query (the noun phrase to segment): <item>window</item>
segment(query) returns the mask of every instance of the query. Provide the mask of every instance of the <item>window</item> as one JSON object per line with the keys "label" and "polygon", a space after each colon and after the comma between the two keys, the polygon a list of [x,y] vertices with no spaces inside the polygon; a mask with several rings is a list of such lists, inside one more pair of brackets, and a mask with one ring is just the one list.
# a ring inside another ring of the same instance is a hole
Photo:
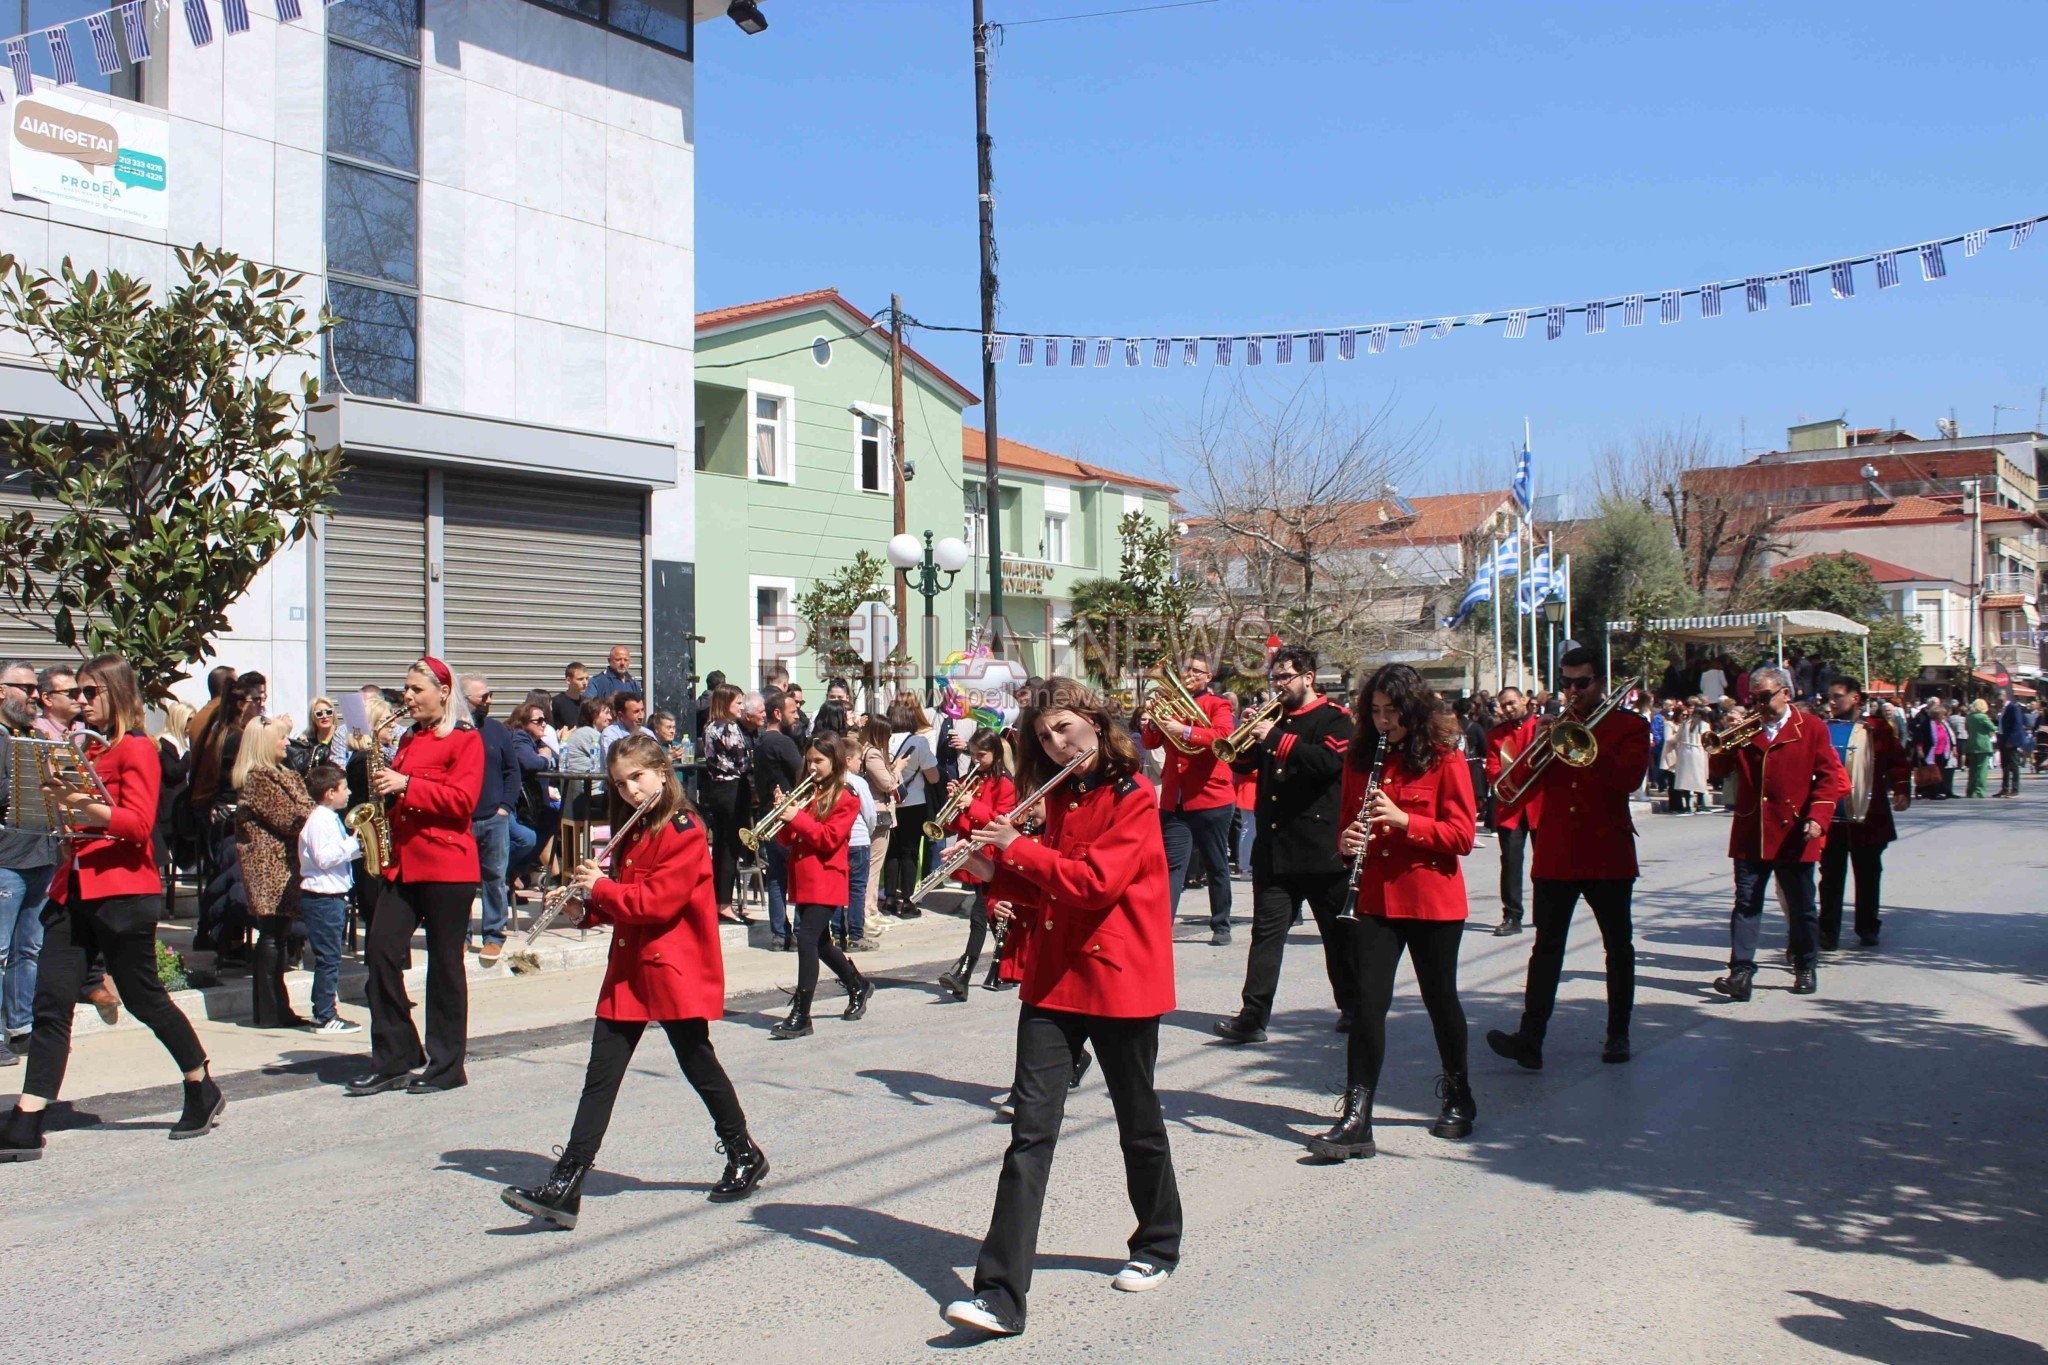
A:
{"label": "window", "polygon": [[814,363],[820,367],[828,366],[832,358],[832,349],[830,341],[823,337],[818,337],[811,342],[810,353]]}
{"label": "window", "polygon": [[769,674],[789,663],[805,645],[802,634],[790,616],[795,584],[789,578],[750,578],[754,599],[754,625],[750,650],[753,685],[758,688],[766,685]]}
{"label": "window", "polygon": [[693,55],[693,32],[691,8],[686,0],[541,0],[546,4],[579,16],[591,22],[688,57]]}
{"label": "window", "polygon": [[328,9],[326,226],[329,303],[338,320],[327,341],[327,381],[348,394],[418,401],[419,71],[420,0],[353,0]]}
{"label": "window", "polygon": [[891,433],[888,419],[879,411],[870,410],[864,405],[856,405],[859,410],[856,419],[856,479],[859,490],[870,492],[893,491],[893,482],[890,477],[891,457],[890,453]]}
{"label": "window", "polygon": [[704,472],[708,467],[709,453],[707,424],[700,420],[695,423],[694,467],[697,472]]}
{"label": "window", "polygon": [[1041,542],[1041,558],[1050,563],[1063,564],[1068,563],[1067,544],[1068,515],[1059,513],[1047,513],[1043,518]]}
{"label": "window", "polygon": [[1946,593],[1939,591],[1922,591],[1916,593],[1916,605],[1915,618],[1922,641],[1927,644],[1946,647],[1947,635],[1944,613]]}
{"label": "window", "polygon": [[964,534],[971,556],[985,555],[986,539],[986,521],[985,484],[969,483],[965,490],[965,519]]}
{"label": "window", "polygon": [[794,483],[793,421],[794,390],[758,381],[750,381],[748,387],[749,435],[748,447],[749,475],[755,481]]}

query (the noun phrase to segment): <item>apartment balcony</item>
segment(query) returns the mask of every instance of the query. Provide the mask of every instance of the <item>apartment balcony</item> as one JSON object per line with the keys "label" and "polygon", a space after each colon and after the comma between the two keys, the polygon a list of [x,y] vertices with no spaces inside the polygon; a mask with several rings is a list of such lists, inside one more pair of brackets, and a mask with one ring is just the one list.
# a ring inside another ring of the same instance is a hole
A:
{"label": "apartment balcony", "polygon": [[2039,589],[2038,577],[2035,573],[2019,572],[2001,572],[1984,575],[1980,595],[1987,597],[1996,595],[2019,594],[2031,601],[2037,596]]}

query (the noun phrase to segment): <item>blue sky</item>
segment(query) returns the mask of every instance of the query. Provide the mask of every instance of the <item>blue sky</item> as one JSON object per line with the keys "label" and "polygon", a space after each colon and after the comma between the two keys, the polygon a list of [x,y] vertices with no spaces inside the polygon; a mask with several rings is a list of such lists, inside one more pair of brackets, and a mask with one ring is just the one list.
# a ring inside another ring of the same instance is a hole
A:
{"label": "blue sky", "polygon": [[[1566,303],[1815,263],[2047,212],[2048,109],[2039,98],[2048,4],[1527,3],[1222,0],[1196,8],[1009,28],[994,63],[992,89],[1004,327],[1116,335],[1275,329]],[[1364,411],[1392,401],[1397,422],[1428,437],[1433,466],[1416,491],[1439,491],[1494,463],[1504,487],[1524,416],[1534,424],[1540,493],[1583,482],[1597,448],[1641,430],[1696,422],[1728,452],[1781,447],[1786,424],[1845,414],[1854,425],[1900,424],[1926,435],[1953,407],[1964,428],[2031,426],[2048,367],[2040,337],[2048,286],[2048,227],[2017,252],[1998,239],[1973,261],[1950,249],[1948,279],[1928,284],[1904,261],[1901,287],[1879,294],[1866,267],[1853,301],[1835,302],[1817,278],[1813,307],[1744,315],[1735,296],[1719,320],[1686,320],[1584,337],[1575,317],[1563,340],[1503,340],[1497,327],[1320,367],[1334,402]],[[705,308],[831,284],[871,311],[897,290],[923,322],[978,323],[971,49],[968,0],[769,1],[769,31],[748,39],[721,21],[700,26],[698,80],[698,303]],[[1206,356],[1196,369],[1000,369],[1003,434],[1140,473],[1174,472],[1167,440],[1218,382]],[[988,0],[996,23],[1114,8],[1139,0]],[[977,343],[925,332],[913,343],[978,391]]]}

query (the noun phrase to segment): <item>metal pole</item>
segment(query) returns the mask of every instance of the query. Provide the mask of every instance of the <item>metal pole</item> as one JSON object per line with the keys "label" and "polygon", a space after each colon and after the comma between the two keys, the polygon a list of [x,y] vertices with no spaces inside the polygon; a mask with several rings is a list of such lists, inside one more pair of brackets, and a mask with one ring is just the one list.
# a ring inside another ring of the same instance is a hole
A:
{"label": "metal pole", "polygon": [[997,282],[995,260],[992,143],[988,130],[988,47],[991,30],[984,17],[984,0],[973,0],[973,43],[975,71],[976,131],[979,221],[981,325],[983,337],[982,380],[984,415],[985,510],[989,579],[987,618],[991,623],[988,642],[993,656],[1002,656],[1001,632],[992,625],[1003,617],[997,405],[997,388],[993,344],[996,321]]}
{"label": "metal pole", "polygon": [[1567,639],[1572,638],[1573,624],[1572,597],[1572,577],[1571,573],[1572,557],[1568,555],[1565,561],[1564,588],[1564,634]]}
{"label": "metal pole", "polygon": [[1487,562],[1492,588],[1491,606],[1495,655],[1494,691],[1497,695],[1505,682],[1502,640],[1500,590],[1501,583],[1497,570],[1499,555],[1499,537],[1493,539],[1492,558]]}
{"label": "metal pole", "polygon": [[[901,300],[899,294],[892,294],[890,324],[892,482],[893,486],[893,535],[899,536],[906,533],[906,487],[903,475],[904,452],[903,345]],[[903,590],[903,578],[899,575],[896,597],[896,637],[899,642],[907,642],[908,593]]]}
{"label": "metal pole", "polygon": [[934,533],[928,529],[924,534],[924,555],[920,570],[919,590],[924,599],[925,608],[922,635],[922,648],[925,678],[925,703],[928,707],[935,704],[936,690],[936,677],[933,669],[934,655],[933,631],[931,626],[938,586],[934,550]]}

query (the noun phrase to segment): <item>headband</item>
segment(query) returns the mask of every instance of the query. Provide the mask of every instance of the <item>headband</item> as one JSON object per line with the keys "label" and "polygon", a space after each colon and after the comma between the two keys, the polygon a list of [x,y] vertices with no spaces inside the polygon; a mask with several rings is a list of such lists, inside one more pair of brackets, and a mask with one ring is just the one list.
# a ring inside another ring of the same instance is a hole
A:
{"label": "headband", "polygon": [[447,664],[435,656],[423,656],[416,666],[428,671],[444,689],[453,689],[453,673]]}

